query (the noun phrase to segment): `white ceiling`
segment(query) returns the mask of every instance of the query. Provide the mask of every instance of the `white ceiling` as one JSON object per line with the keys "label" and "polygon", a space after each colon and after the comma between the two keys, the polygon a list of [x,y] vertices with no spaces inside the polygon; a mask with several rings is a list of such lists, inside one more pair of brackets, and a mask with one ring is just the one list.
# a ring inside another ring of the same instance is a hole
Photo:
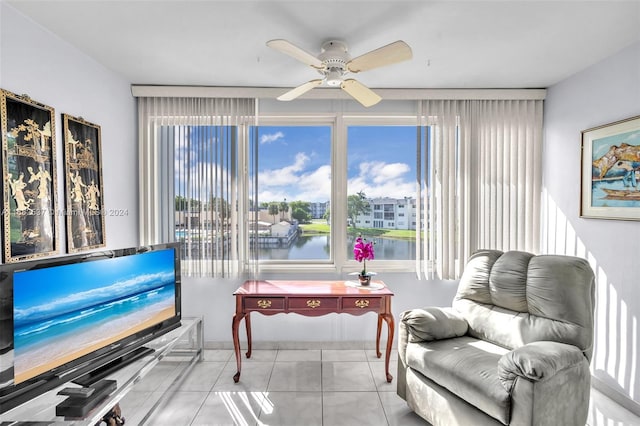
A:
{"label": "white ceiling", "polygon": [[302,0],[296,1],[195,1],[191,0],[159,1],[6,1],[13,7],[134,84],[276,87],[293,87],[319,76],[313,69],[266,46],[264,42],[276,38],[283,38],[316,55],[323,41],[337,39],[347,41],[353,58],[401,38],[413,48],[413,60],[361,73],[357,78],[370,88],[546,88],[640,40],[640,1],[339,1]]}

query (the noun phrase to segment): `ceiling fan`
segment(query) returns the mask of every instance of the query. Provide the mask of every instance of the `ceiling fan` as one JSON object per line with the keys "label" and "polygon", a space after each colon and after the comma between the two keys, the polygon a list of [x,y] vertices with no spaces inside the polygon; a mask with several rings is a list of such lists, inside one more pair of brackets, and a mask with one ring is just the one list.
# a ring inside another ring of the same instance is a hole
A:
{"label": "ceiling fan", "polygon": [[309,81],[281,95],[277,99],[283,101],[293,100],[312,89],[323,84],[333,87],[339,87],[364,106],[369,107],[379,102],[382,98],[373,91],[355,79],[344,77],[349,73],[356,73],[412,59],[412,50],[405,42],[400,40],[374,50],[352,59],[349,53],[347,44],[343,41],[331,40],[322,44],[320,53],[317,57],[284,39],[276,39],[266,42],[267,46],[286,54],[316,69],[324,77]]}

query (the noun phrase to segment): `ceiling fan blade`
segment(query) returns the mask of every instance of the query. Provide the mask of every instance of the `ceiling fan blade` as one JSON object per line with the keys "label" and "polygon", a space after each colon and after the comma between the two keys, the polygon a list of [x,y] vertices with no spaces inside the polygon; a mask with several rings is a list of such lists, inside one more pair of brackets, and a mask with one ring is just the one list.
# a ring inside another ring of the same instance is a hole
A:
{"label": "ceiling fan blade", "polygon": [[301,85],[279,96],[277,99],[281,101],[289,101],[294,99],[309,91],[315,87],[319,86],[324,81],[321,79],[315,79]]}
{"label": "ceiling fan blade", "polygon": [[347,79],[342,82],[341,88],[356,100],[366,107],[372,106],[378,103],[382,98],[370,89],[361,83],[354,79]]}
{"label": "ceiling fan blade", "polygon": [[310,53],[293,44],[286,40],[282,39],[276,39],[266,42],[267,46],[286,54],[314,68],[321,69],[324,67],[321,61]]}
{"label": "ceiling fan blade", "polygon": [[364,54],[353,59],[347,64],[348,71],[355,73],[372,69],[408,60],[412,58],[412,49],[403,41],[400,40]]}

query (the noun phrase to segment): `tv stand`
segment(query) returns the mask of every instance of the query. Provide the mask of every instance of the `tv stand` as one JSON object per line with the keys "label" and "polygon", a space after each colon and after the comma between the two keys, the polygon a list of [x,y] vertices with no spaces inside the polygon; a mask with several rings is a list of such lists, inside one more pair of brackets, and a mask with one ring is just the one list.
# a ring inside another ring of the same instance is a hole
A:
{"label": "tv stand", "polygon": [[71,382],[84,387],[89,387],[98,381],[112,374],[141,358],[154,352],[154,349],[145,346],[141,346],[111,361],[103,366],[89,372],[73,380]]}
{"label": "tv stand", "polygon": [[[12,425],[31,424],[38,421],[43,424],[95,426],[113,406],[122,400],[128,392],[134,389],[137,383],[167,357],[171,358],[168,362],[174,362],[179,356],[181,371],[137,424],[144,425],[159,406],[172,394],[196,363],[203,360],[203,318],[183,318],[179,327],[145,344],[145,353],[130,354],[137,359],[127,359],[125,364],[116,365],[106,371],[92,377],[95,381],[103,379],[116,382],[115,390],[110,390],[106,396],[87,413],[81,417],[65,417],[56,415],[56,407],[68,397],[56,393],[66,387],[78,387],[77,378],[72,381],[63,383],[51,390],[31,400],[0,415],[0,425],[10,421]],[[122,413],[126,417],[128,413]]]}

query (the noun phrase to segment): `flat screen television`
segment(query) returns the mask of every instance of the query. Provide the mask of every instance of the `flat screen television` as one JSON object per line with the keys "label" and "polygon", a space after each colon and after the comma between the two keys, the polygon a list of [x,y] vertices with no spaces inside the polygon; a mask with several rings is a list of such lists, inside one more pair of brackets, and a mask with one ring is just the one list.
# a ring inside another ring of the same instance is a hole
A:
{"label": "flat screen television", "polygon": [[133,353],[141,353],[144,344],[180,325],[181,313],[180,246],[176,243],[140,247],[34,260],[0,265],[0,414],[64,382],[80,378],[90,384],[92,373],[126,360]]}

